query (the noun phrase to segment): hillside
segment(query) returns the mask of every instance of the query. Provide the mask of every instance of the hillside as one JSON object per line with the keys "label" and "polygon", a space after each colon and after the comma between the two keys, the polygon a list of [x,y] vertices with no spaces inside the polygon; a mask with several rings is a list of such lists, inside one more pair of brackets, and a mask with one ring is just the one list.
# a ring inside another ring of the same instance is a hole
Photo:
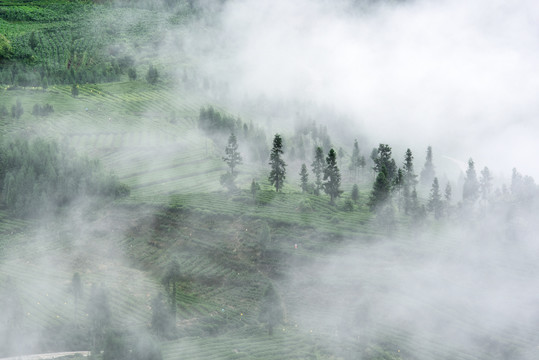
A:
{"label": "hillside", "polygon": [[[385,359],[534,359],[539,331],[537,300],[537,188],[533,178],[513,170],[509,181],[470,159],[457,179],[430,145],[424,160],[412,138],[404,137],[394,148],[345,123],[351,116],[338,106],[282,95],[249,93],[243,81],[229,83],[220,68],[237,54],[210,39],[229,21],[245,15],[226,13],[239,4],[161,1],[74,2],[9,0],[0,2],[0,259],[0,358],[50,352],[89,351],[94,359]],[[277,133],[282,137],[286,178],[279,192],[269,174],[275,164]],[[230,166],[231,133],[237,136],[238,165]],[[351,2],[353,12],[367,10],[369,6]],[[333,160],[341,171],[330,171]]]}

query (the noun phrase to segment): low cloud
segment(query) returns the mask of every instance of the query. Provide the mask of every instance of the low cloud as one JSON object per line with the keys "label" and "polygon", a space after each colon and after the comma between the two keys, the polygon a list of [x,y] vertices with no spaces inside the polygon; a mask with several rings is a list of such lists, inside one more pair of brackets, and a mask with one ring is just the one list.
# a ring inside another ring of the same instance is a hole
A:
{"label": "low cloud", "polygon": [[[214,34],[219,45],[206,41],[192,41],[187,49],[200,58],[206,72],[231,84],[230,90],[239,98],[263,95],[275,100],[298,99],[333,107],[354,120],[349,124],[356,132],[368,135],[374,143],[381,142],[424,149],[430,143],[438,154],[452,156],[466,161],[471,155],[478,163],[508,173],[513,166],[535,177],[539,176],[539,167],[532,159],[539,149],[534,134],[539,132],[538,123],[539,109],[536,98],[539,88],[539,77],[535,71],[539,58],[538,34],[539,7],[533,0],[514,3],[481,0],[472,3],[456,0],[357,3],[304,0],[291,2],[282,0],[264,2],[243,0],[227,2],[215,23]],[[206,38],[208,32],[194,34],[195,39]]]}

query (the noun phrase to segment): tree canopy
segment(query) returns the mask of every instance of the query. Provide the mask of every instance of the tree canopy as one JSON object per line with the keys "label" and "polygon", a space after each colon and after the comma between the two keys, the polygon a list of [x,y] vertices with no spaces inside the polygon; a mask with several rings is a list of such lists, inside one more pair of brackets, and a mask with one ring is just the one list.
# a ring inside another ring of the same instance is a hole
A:
{"label": "tree canopy", "polygon": [[7,208],[17,215],[22,216],[32,216],[44,212],[56,211],[60,207],[68,205],[78,198],[85,196],[92,196],[97,198],[110,197],[120,197],[129,194],[129,188],[119,182],[115,176],[105,173],[98,161],[79,157],[70,149],[59,145],[55,142],[37,139],[31,142],[27,140],[17,140],[0,144],[0,187],[2,191],[2,201]]}

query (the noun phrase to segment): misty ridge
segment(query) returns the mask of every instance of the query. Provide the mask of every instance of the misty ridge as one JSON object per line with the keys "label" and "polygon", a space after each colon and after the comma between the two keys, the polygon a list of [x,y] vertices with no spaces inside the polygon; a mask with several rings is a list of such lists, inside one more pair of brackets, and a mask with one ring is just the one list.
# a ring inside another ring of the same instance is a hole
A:
{"label": "misty ridge", "polygon": [[56,1],[30,2],[8,0],[0,6],[0,358],[24,358],[30,354],[55,353],[64,358],[127,359],[535,359],[539,343],[538,242],[537,132],[537,78],[539,6],[530,0],[511,5],[501,1],[301,1]]}

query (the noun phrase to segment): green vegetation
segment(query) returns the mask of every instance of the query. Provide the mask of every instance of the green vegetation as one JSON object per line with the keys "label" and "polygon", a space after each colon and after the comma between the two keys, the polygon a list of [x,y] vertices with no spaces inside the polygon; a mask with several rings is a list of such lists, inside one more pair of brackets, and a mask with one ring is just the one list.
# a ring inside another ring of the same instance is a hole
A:
{"label": "green vegetation", "polygon": [[[397,294],[404,304],[394,304],[396,314],[406,312],[406,305],[441,313],[448,323],[456,318],[465,329],[475,328],[455,315],[460,306],[434,305],[412,296],[417,283],[393,292],[386,285],[402,269],[391,271],[401,260],[409,268],[435,254],[450,258],[460,236],[442,236],[444,229],[458,223],[473,230],[475,221],[500,213],[512,219],[506,233],[517,238],[520,206],[532,206],[538,190],[533,179],[513,169],[510,186],[496,190],[490,170],[484,167],[478,180],[471,158],[462,188],[454,187],[435,175],[431,146],[420,179],[428,188],[419,187],[411,149],[407,149],[402,166],[397,165],[389,145],[380,143],[366,160],[364,142],[347,147],[331,140],[327,128],[310,120],[299,121],[292,134],[281,128],[269,145],[259,114],[234,113],[213,93],[215,86],[186,59],[154,58],[162,30],[181,29],[181,24],[201,15],[195,2],[126,2],[119,6],[97,2],[13,1],[0,3],[0,203],[0,358],[26,353],[86,349],[97,359],[356,359],[469,359],[476,355],[450,348],[440,338],[394,326],[400,322],[376,308],[384,309],[387,294]],[[324,277],[333,270],[335,258],[360,263],[362,273]],[[509,347],[536,341],[497,336],[476,346],[477,354],[492,344]],[[388,259],[372,251],[376,244],[390,249]],[[172,74],[183,74],[180,85],[171,83]],[[462,280],[447,277],[443,281],[461,286]],[[348,251],[362,258],[347,260]],[[511,358],[510,352],[492,359]],[[538,329],[524,328],[532,335]],[[349,173],[341,172],[346,163]]]}
{"label": "green vegetation", "polygon": [[337,166],[336,155],[335,150],[331,149],[328,154],[326,161],[327,165],[324,171],[324,175],[323,179],[324,181],[323,186],[325,193],[330,196],[330,203],[334,204],[336,198],[340,196],[342,191],[340,189],[341,181],[341,177],[339,169]]}
{"label": "green vegetation", "polygon": [[1,163],[0,174],[3,204],[16,215],[25,217],[41,215],[57,211],[58,208],[68,205],[80,198],[90,196],[95,198],[104,197],[118,198],[129,194],[129,188],[119,183],[113,175],[105,175],[98,162],[85,159],[77,159],[76,155],[67,149],[62,149],[57,143],[44,141],[39,139],[32,142],[25,140],[18,140],[0,145],[0,155]]}
{"label": "green vegetation", "polygon": [[273,147],[271,151],[270,158],[270,162],[271,170],[268,178],[270,182],[275,188],[276,192],[278,192],[282,189],[286,175],[286,163],[282,158],[283,152],[284,154],[282,139],[280,135],[276,134],[273,141]]}
{"label": "green vegetation", "polygon": [[[127,74],[128,70],[140,65],[134,63],[134,51],[141,43],[150,45],[157,40],[162,21],[160,12],[133,7],[116,7],[104,4],[100,5],[89,2],[39,1],[40,2],[4,3],[0,4],[0,84],[39,87],[45,77],[49,84],[81,84],[117,81]],[[151,82],[157,81],[157,71],[150,66]],[[177,16],[187,16],[187,10]],[[139,21],[133,22],[136,17]]]}

